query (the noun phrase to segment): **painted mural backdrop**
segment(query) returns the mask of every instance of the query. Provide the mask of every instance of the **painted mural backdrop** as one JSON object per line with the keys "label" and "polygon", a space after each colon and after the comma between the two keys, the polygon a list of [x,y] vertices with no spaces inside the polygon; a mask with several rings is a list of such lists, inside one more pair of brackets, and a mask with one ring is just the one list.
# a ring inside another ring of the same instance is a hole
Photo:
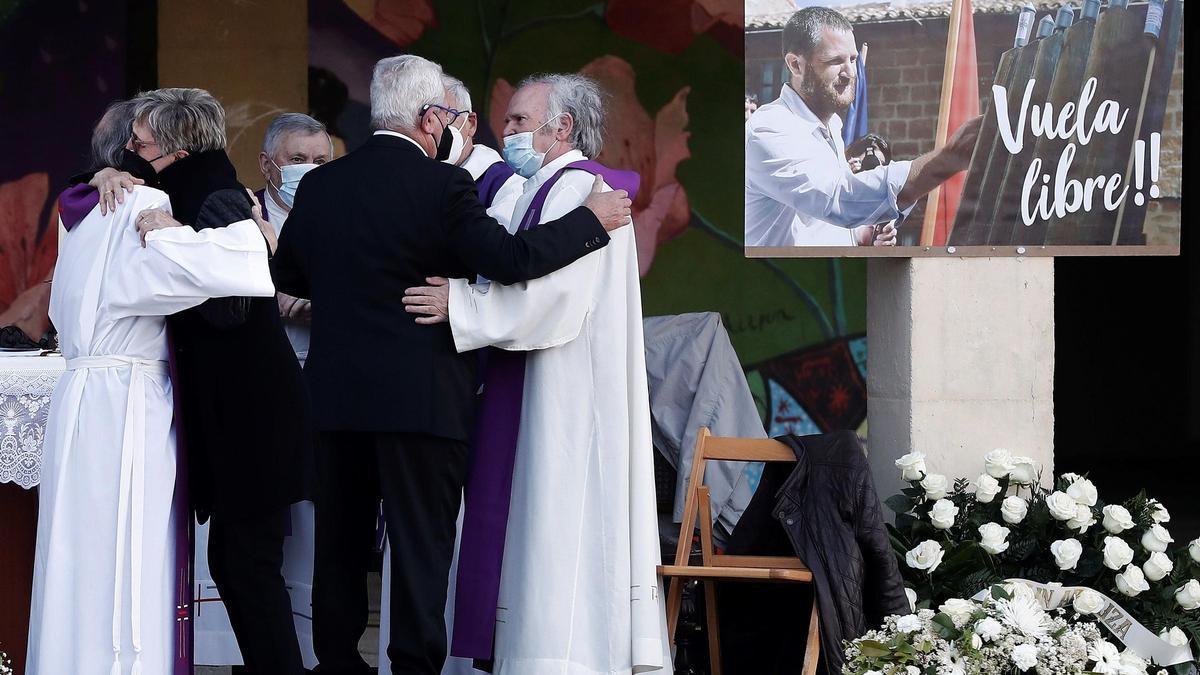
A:
{"label": "painted mural backdrop", "polygon": [[865,360],[865,268],[861,261],[751,261],[743,257],[743,0],[613,0],[609,2],[558,0],[415,2],[408,0],[310,0],[310,108],[333,128],[351,150],[368,135],[370,66],[380,57],[411,52],[435,60],[468,85],[488,143],[493,145],[508,99],[523,76],[546,71],[579,71],[598,79],[610,95],[609,127],[601,162],[641,173],[643,184],[633,207],[646,315],[707,311],[721,312],[771,434],[863,428],[866,415]]}

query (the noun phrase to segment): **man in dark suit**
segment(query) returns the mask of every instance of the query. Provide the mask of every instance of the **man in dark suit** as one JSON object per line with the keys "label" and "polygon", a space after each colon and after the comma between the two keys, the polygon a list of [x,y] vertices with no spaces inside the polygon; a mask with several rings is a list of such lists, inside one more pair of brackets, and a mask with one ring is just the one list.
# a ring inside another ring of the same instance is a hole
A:
{"label": "man in dark suit", "polygon": [[392,624],[388,652],[394,673],[439,673],[446,655],[444,607],[461,493],[467,471],[477,383],[475,354],[457,354],[448,325],[420,326],[403,308],[404,290],[434,276],[485,277],[506,285],[542,276],[608,244],[606,231],[627,223],[630,203],[623,191],[593,194],[584,205],[558,221],[513,236],[486,214],[469,173],[444,161],[452,141],[440,66],[409,54],[378,62],[371,85],[373,136],[362,148],[307,173],[302,182],[272,265],[278,291],[313,300],[314,311],[309,356],[305,367],[319,440],[314,589],[314,646],[322,675],[371,673],[356,648],[368,620],[366,579],[376,504],[382,495],[392,554]]}

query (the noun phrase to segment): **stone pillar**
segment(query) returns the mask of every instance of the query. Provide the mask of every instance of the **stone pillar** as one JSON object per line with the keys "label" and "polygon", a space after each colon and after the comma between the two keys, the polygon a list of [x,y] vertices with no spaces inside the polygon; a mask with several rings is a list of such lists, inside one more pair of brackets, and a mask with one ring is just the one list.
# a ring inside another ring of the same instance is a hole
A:
{"label": "stone pillar", "polygon": [[158,86],[163,87],[198,87],[210,91],[225,107],[229,154],[238,172],[239,178],[246,186],[257,190],[263,183],[257,159],[266,127],[277,114],[284,112],[307,112],[308,52],[308,30],[306,5],[289,0],[261,0],[254,2],[239,2],[235,0],[213,0],[209,2],[164,2],[158,4]]}
{"label": "stone pillar", "polygon": [[983,456],[997,446],[1037,460],[1047,480],[1053,473],[1054,283],[1053,258],[898,259],[884,257],[868,261],[868,405],[870,462],[882,499],[904,487],[892,462],[912,450],[925,453],[930,472],[972,479],[983,471]]}

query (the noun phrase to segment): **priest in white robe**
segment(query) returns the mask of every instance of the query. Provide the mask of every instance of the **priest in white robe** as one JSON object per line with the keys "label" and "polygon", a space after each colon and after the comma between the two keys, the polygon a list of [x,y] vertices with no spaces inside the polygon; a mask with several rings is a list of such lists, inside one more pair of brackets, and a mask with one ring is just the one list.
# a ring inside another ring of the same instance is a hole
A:
{"label": "priest in white robe", "polygon": [[[204,232],[174,226],[140,232],[177,223],[169,218],[170,205],[165,192],[146,186],[135,187],[112,211],[102,215],[97,193],[84,184],[66,191],[59,201],[66,233],[54,273],[49,310],[68,366],[53,395],[44,449],[27,666],[28,675],[164,675],[177,672],[176,651],[186,625],[177,621],[177,594],[188,580],[178,578],[175,533],[180,519],[189,517],[185,504],[175,500],[176,450],[165,316],[198,305],[212,297],[274,295],[267,264],[269,234],[251,219]],[[96,164],[135,171],[136,156],[121,150],[130,137],[132,105],[115,103],[98,126],[93,142]],[[180,152],[143,163],[143,178],[173,161]]]}
{"label": "priest in white robe", "polygon": [[[661,587],[650,424],[637,259],[633,228],[613,230],[608,246],[540,279],[508,286],[452,278],[447,285],[409,289],[406,309],[436,321],[447,315],[459,352],[490,346],[527,353],[514,468],[495,619],[494,672],[503,675],[586,675],[672,672]],[[510,228],[530,227],[556,218],[581,204],[597,175],[610,171],[585,160],[599,154],[604,113],[599,89],[591,79],[576,75],[550,75],[527,80],[512,97],[506,118],[504,157],[526,179]],[[453,655],[485,657],[471,641],[461,606],[455,620]],[[463,551],[468,548],[469,527],[463,532]],[[464,582],[460,574],[458,592],[465,596]],[[470,519],[471,497],[469,482],[467,508]]]}

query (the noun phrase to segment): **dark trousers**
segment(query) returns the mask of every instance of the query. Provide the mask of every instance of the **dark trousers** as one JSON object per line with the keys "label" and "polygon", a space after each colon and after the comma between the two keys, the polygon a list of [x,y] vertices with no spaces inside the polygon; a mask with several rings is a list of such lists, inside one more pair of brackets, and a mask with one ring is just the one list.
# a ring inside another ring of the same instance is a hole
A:
{"label": "dark trousers", "polygon": [[248,673],[255,675],[300,675],[303,670],[290,599],[281,570],[283,559],[283,545],[289,517],[289,507],[280,507],[267,512],[233,517],[223,514],[211,515],[208,554],[210,571],[224,603]]}
{"label": "dark trousers", "polygon": [[368,432],[321,432],[318,447],[318,491],[315,503],[316,541],[313,594],[313,643],[319,665],[315,672],[325,675],[358,675],[372,672],[358,653],[358,643],[368,624],[367,576],[374,537],[377,508],[382,498],[391,554],[391,627],[387,652],[394,675],[438,675],[446,658],[445,602],[456,532],[456,521],[468,464],[468,447],[462,442],[419,434]]}

